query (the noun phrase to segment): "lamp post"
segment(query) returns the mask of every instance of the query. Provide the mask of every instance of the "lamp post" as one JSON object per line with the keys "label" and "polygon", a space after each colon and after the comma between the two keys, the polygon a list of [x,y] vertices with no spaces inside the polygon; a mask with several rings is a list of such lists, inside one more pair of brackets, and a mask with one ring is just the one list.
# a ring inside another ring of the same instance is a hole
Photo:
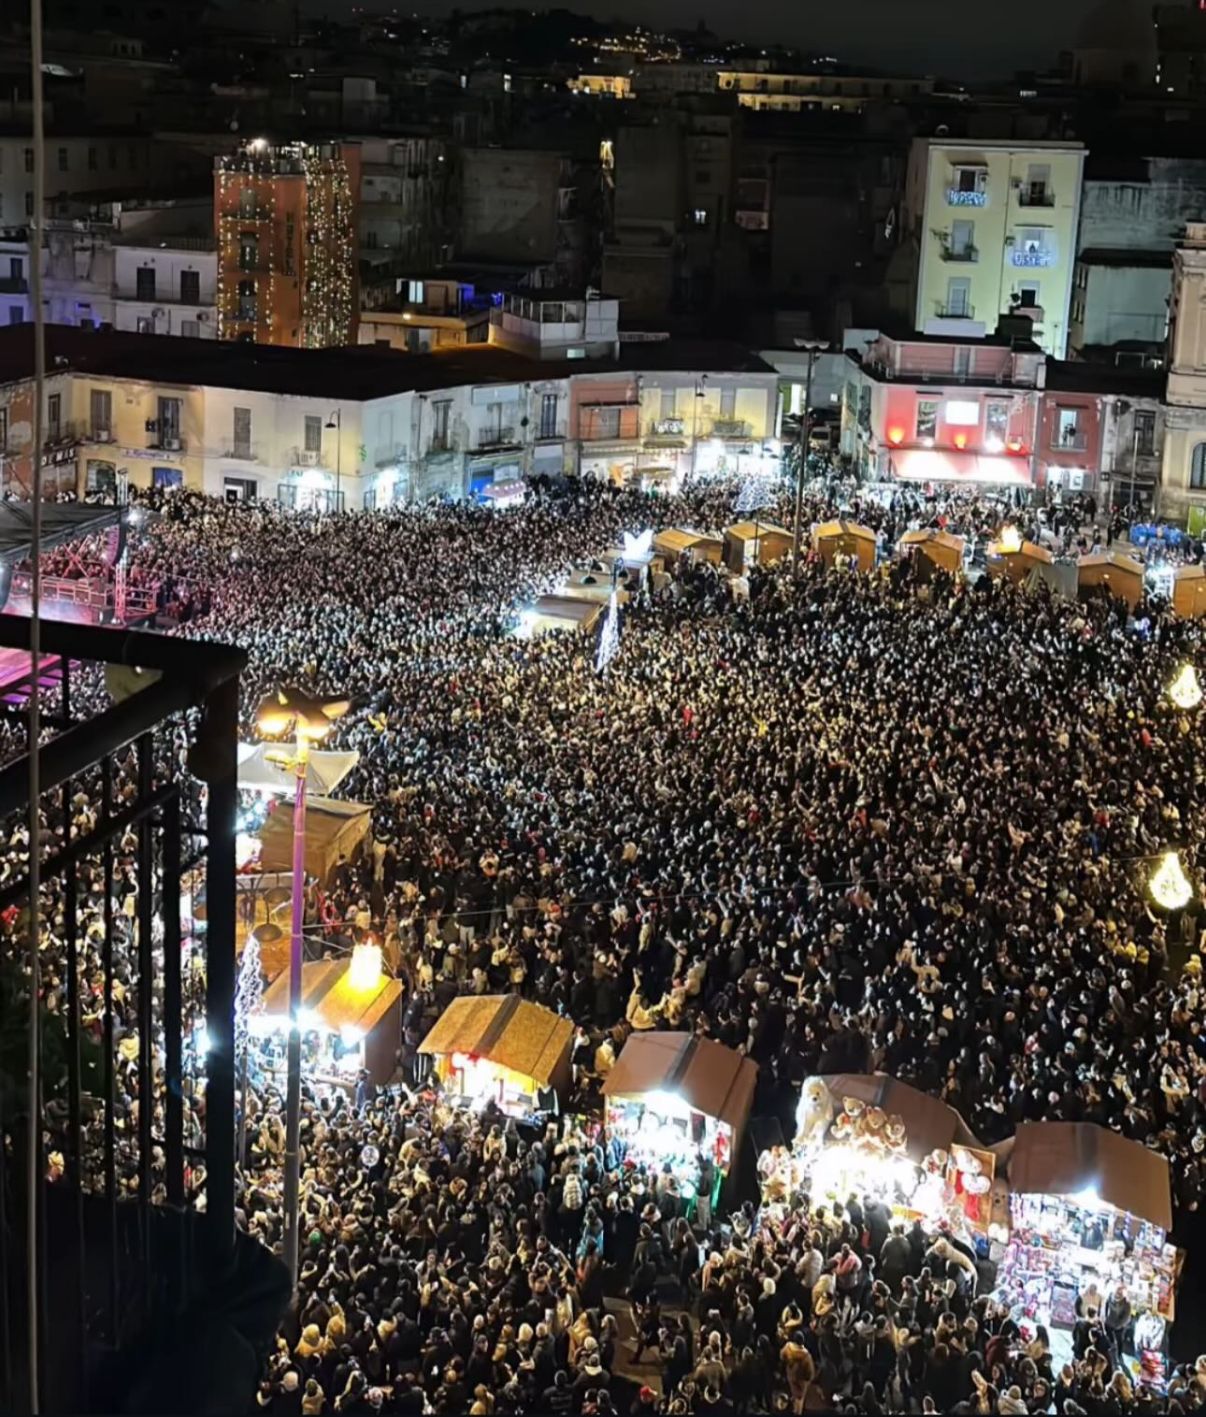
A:
{"label": "lamp post", "polygon": [[327,430],[335,430],[337,434],[336,443],[336,511],[342,511],[341,472],[342,426],[342,408],[337,408],[330,416],[325,426]]}
{"label": "lamp post", "polygon": [[296,728],[295,749],[271,755],[274,761],[295,773],[292,866],[292,912],[287,1059],[286,1132],[284,1190],[284,1256],[294,1293],[298,1277],[299,1226],[301,1037],[300,1022],[303,951],[306,788],[310,747],[327,736],[335,720],[348,711],[348,700],[318,700],[295,690],[280,689],[264,698],[257,708],[256,721],[261,733],[274,737]]}
{"label": "lamp post", "polygon": [[792,578],[797,578],[799,569],[803,494],[809,440],[811,429],[811,402],[813,378],[816,355],[827,348],[827,341],[802,339],[795,339],[795,347],[807,351],[807,365],[804,402],[800,412],[799,452],[795,495],[792,547]]}

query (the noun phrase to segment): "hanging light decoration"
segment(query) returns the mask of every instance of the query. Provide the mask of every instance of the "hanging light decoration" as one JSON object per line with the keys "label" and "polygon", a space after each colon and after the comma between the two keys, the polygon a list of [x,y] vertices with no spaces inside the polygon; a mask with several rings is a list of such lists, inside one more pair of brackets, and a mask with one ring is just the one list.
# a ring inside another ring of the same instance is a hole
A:
{"label": "hanging light decoration", "polygon": [[998,537],[997,548],[1000,554],[1008,555],[1020,552],[1022,548],[1022,536],[1015,526],[1006,526],[1001,529]]}
{"label": "hanging light decoration", "polygon": [[376,990],[380,985],[382,973],[382,952],[379,946],[368,941],[354,945],[349,970],[349,983],[352,989],[362,992],[370,992]]}
{"label": "hanging light decoration", "polygon": [[1193,888],[1183,869],[1177,851],[1168,851],[1161,859],[1149,882],[1149,891],[1156,903],[1167,910],[1176,910],[1186,905],[1193,896]]}
{"label": "hanging light decoration", "polygon": [[1177,708],[1188,710],[1195,708],[1202,702],[1203,692],[1195,667],[1190,663],[1186,663],[1178,672],[1168,689],[1168,697]]}

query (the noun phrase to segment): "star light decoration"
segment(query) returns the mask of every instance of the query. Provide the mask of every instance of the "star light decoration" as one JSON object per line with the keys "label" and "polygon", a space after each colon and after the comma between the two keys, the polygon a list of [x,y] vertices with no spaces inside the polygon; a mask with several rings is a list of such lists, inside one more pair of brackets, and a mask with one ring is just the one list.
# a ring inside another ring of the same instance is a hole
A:
{"label": "star light decoration", "polygon": [[1193,888],[1182,867],[1178,852],[1169,851],[1164,854],[1149,881],[1149,890],[1156,903],[1166,910],[1177,910],[1188,904],[1193,894]]}
{"label": "star light decoration", "polygon": [[240,961],[234,1005],[234,1021],[236,1053],[240,1053],[247,1046],[250,1017],[261,1011],[263,1004],[263,982],[259,941],[254,931],[248,935]]}
{"label": "star light decoration", "polygon": [[639,533],[623,533],[622,559],[627,563],[632,560],[639,560],[648,556],[652,550],[653,533],[652,529],[647,529]]}
{"label": "star light decoration", "polygon": [[1202,702],[1203,692],[1195,667],[1190,663],[1185,663],[1168,688],[1168,697],[1177,708],[1188,710],[1195,708]]}
{"label": "star light decoration", "polygon": [[734,505],[734,511],[739,514],[746,514],[764,509],[774,503],[774,490],[769,477],[763,471],[752,471],[746,476],[738,490]]}
{"label": "star light decoration", "polygon": [[601,633],[596,656],[596,670],[600,675],[604,674],[619,648],[618,594],[614,589],[609,599],[607,615]]}

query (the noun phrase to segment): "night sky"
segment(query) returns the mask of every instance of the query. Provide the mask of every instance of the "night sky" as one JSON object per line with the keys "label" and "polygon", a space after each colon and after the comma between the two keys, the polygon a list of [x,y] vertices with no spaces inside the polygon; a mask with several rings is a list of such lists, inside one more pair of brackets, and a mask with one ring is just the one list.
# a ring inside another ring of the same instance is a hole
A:
{"label": "night sky", "polygon": [[[612,15],[664,28],[693,27],[701,18],[723,37],[767,43],[776,41],[834,55],[845,62],[924,73],[940,73],[953,78],[1009,75],[1014,69],[1052,67],[1059,49],[1075,46],[1087,16],[1102,7],[1102,0],[932,0],[740,0],[617,0],[588,8],[572,0],[560,0],[566,7],[601,16]],[[1151,0],[1107,0],[1139,17],[1150,15]],[[457,0],[419,0],[416,8],[442,15],[458,4]],[[462,10],[486,8],[472,0],[458,0]],[[369,8],[390,8],[382,0]]]}

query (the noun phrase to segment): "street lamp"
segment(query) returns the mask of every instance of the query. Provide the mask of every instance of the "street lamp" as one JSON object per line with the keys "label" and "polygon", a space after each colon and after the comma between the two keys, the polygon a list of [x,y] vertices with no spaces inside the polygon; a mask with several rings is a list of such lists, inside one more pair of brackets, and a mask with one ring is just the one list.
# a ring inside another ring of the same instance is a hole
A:
{"label": "street lamp", "polygon": [[301,1077],[301,1036],[300,1019],[302,988],[306,786],[310,748],[327,737],[335,721],[350,709],[349,699],[312,697],[297,690],[279,688],[262,699],[256,710],[256,725],[264,736],[277,737],[295,729],[297,741],[293,749],[269,754],[270,759],[295,772],[292,866],[292,918],[289,995],[289,1028],[287,1058],[286,1135],[284,1189],[284,1257],[295,1293],[298,1273],[299,1177]]}
{"label": "street lamp", "polygon": [[804,401],[800,414],[799,450],[795,499],[792,546],[792,579],[798,576],[799,567],[804,484],[811,425],[811,398],[815,360],[818,353],[828,348],[828,341],[796,338],[794,342],[796,348],[807,352],[807,368]]}
{"label": "street lamp", "polygon": [[337,431],[336,446],[336,456],[337,460],[336,473],[336,511],[342,511],[341,476],[342,420],[342,413],[341,408],[337,408],[330,416],[325,426],[327,430],[333,430]]}

